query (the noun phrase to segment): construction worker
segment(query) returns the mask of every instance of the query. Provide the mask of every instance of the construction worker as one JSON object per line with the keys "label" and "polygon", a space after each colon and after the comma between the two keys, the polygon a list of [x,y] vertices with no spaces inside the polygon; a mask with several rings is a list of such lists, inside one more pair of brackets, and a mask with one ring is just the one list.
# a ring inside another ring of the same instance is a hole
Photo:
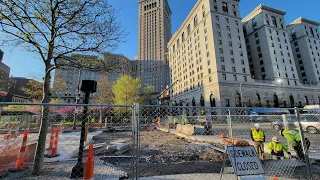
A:
{"label": "construction worker", "polygon": [[182,119],[184,125],[188,124],[188,118],[185,116],[183,116]]}
{"label": "construction worker", "polygon": [[260,159],[263,160],[264,158],[264,148],[265,136],[264,132],[260,129],[260,125],[261,124],[258,123],[254,124],[254,128],[251,128],[251,136],[253,143],[254,146],[259,156],[260,154]]}
{"label": "construction worker", "polygon": [[201,115],[205,115],[205,110],[203,109],[201,109],[200,112]]}
{"label": "construction worker", "polygon": [[[301,137],[299,132],[295,130],[280,130],[280,135],[281,135],[291,144],[297,155],[299,160],[304,160],[304,154],[301,141]],[[307,149],[309,149],[310,145],[310,141],[306,138],[305,138]]]}
{"label": "construction worker", "polygon": [[174,124],[177,125],[178,123],[178,118],[176,117],[172,120],[174,120]]}
{"label": "construction worker", "polygon": [[284,159],[284,150],[290,157],[291,155],[291,154],[288,147],[284,144],[279,142],[278,137],[274,136],[272,139],[272,140],[268,145],[268,150],[272,153],[270,154],[274,156],[272,157],[276,160]]}

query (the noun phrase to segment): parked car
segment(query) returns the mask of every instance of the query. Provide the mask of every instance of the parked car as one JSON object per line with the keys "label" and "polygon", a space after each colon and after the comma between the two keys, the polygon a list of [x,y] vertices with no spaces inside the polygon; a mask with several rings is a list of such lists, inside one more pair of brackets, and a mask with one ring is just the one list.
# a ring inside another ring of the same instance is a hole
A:
{"label": "parked car", "polygon": [[280,117],[284,114],[290,114],[289,110],[285,109],[277,109],[267,108],[265,109],[254,109],[249,112],[251,120],[252,121],[269,122],[273,122],[275,119],[282,118]]}
{"label": "parked car", "polygon": [[[302,115],[300,118],[301,123],[302,127],[303,130],[308,132],[314,134],[318,133],[320,130],[320,116],[312,115]],[[288,127],[290,129],[295,129],[299,128],[299,125],[295,116],[289,116],[287,117]],[[278,120],[271,123],[272,128],[276,130],[279,130],[284,128],[283,120]]]}

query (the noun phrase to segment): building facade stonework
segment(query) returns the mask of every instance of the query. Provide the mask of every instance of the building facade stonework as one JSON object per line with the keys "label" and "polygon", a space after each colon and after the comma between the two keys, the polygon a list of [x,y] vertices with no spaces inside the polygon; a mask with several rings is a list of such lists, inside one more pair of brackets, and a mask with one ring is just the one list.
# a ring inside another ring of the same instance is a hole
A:
{"label": "building facade stonework", "polygon": [[135,76],[140,78],[142,88],[146,87],[149,84],[155,86],[156,91],[161,92],[169,84],[168,79],[168,63],[166,57],[167,48],[167,44],[171,37],[171,10],[169,5],[168,0],[138,0],[138,6],[139,10],[138,17],[139,24],[138,31],[138,58],[132,62],[133,66],[133,73]]}
{"label": "building facade stonework", "polygon": [[[290,107],[303,106],[307,104],[320,104],[320,98],[319,86],[302,84],[299,79],[297,70],[284,20],[284,12],[268,7],[260,5],[241,22],[239,8],[239,0],[198,0],[198,1],[181,26],[173,36],[168,44],[168,55],[171,79],[172,83],[176,82],[171,91],[171,100],[177,104],[181,104],[181,102],[192,104],[192,101],[196,101],[196,105],[201,106],[223,107],[228,106],[269,107]],[[251,51],[247,53],[247,47]]]}

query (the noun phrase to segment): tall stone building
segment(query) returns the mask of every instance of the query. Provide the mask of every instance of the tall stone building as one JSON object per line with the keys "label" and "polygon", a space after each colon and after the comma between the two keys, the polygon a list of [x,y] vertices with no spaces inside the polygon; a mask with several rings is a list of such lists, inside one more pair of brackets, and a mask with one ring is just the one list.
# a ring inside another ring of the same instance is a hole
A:
{"label": "tall stone building", "polygon": [[287,29],[293,51],[294,58],[299,77],[302,83],[309,84],[320,84],[320,36],[319,27],[320,23],[307,19],[301,17],[290,23]]}
{"label": "tall stone building", "polygon": [[[227,89],[239,87],[240,83],[250,83],[254,82],[251,78],[243,34],[238,3],[238,0],[199,0],[191,11],[188,16],[179,29],[173,36],[168,44],[169,52],[169,62],[171,70],[172,82],[177,82],[173,89],[173,96],[176,101],[186,100],[190,101],[194,99],[201,104],[201,98],[205,101],[205,106],[229,106],[234,105],[233,97],[230,98],[224,95]],[[237,105],[240,105],[240,101],[237,101]],[[237,98],[240,100],[240,96]]]}
{"label": "tall stone building", "polygon": [[171,37],[171,10],[167,0],[139,0],[139,11],[138,48],[138,60],[165,60],[165,53],[167,50],[166,46],[169,41]]}
{"label": "tall stone building", "polygon": [[263,107],[288,107],[303,106],[309,104],[320,104],[320,99],[319,86],[300,84],[298,76],[289,38],[283,17],[285,12],[274,9],[266,6],[260,5],[244,19],[241,21],[238,3],[240,0],[198,0],[194,7],[168,44],[169,56],[169,64],[171,72],[171,81],[176,84],[172,87],[171,96],[173,103],[188,105],[219,107],[234,106]]}
{"label": "tall stone building", "polygon": [[142,87],[144,87],[148,84],[155,86],[157,92],[161,91],[169,84],[166,78],[169,72],[165,54],[167,51],[167,44],[171,37],[171,10],[169,5],[168,0],[138,0],[139,9],[138,20],[139,27],[138,32],[138,55],[137,62],[133,62],[133,66],[135,71],[136,77],[140,77]]}
{"label": "tall stone building", "polygon": [[[83,80],[92,80],[99,81],[101,76],[105,76],[107,80],[111,82],[115,82],[121,75],[125,74],[129,74],[131,70],[130,60],[122,54],[118,54],[106,53],[105,56],[108,66],[114,68],[108,72],[102,71],[91,71],[84,69],[79,69],[74,67],[70,67],[61,69],[57,69],[55,72],[54,79],[58,79],[59,78],[63,79],[66,83],[66,87],[65,91],[53,93],[52,99],[62,99],[68,103],[72,103],[76,102],[76,97],[78,97],[78,91],[80,94],[80,103],[84,102],[84,94],[77,90],[80,82]],[[71,57],[64,57],[58,61],[65,61],[66,58],[68,62],[76,61],[80,58],[84,59],[85,58],[89,58],[93,59],[98,57],[91,56],[81,55],[74,55]],[[56,85],[56,80],[53,84],[54,89]]]}
{"label": "tall stone building", "polygon": [[290,43],[289,36],[286,30],[285,22],[284,18],[285,12],[264,5],[260,5],[242,20],[243,24],[244,33],[248,55],[248,58],[251,69],[251,73],[255,79],[261,80],[272,81],[276,80],[281,84],[296,86],[298,86],[299,80]]}

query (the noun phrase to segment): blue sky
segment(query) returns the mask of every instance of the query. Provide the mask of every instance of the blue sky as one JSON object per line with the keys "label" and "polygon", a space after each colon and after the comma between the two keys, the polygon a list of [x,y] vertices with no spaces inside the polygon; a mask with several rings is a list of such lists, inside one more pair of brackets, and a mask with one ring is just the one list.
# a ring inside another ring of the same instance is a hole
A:
{"label": "blue sky", "polygon": [[[244,17],[251,12],[254,8],[260,4],[263,4],[277,9],[286,11],[287,15],[285,16],[286,24],[301,16],[316,21],[320,22],[320,16],[319,14],[320,0],[308,0],[303,3],[299,0],[240,0],[240,9],[241,17]],[[126,39],[126,43],[122,44],[113,52],[123,54],[131,59],[137,55],[138,25],[138,0],[109,0],[110,3],[118,10],[117,13],[119,20],[124,26],[129,34]],[[40,75],[43,71],[43,64],[37,56],[27,52],[22,49],[18,48],[11,50],[13,48],[5,47],[0,47],[5,53],[4,58],[4,62],[11,67],[11,76],[30,77],[35,74]],[[172,32],[175,32],[180,26],[190,11],[197,1],[198,0],[169,0],[169,3],[172,10]]]}

